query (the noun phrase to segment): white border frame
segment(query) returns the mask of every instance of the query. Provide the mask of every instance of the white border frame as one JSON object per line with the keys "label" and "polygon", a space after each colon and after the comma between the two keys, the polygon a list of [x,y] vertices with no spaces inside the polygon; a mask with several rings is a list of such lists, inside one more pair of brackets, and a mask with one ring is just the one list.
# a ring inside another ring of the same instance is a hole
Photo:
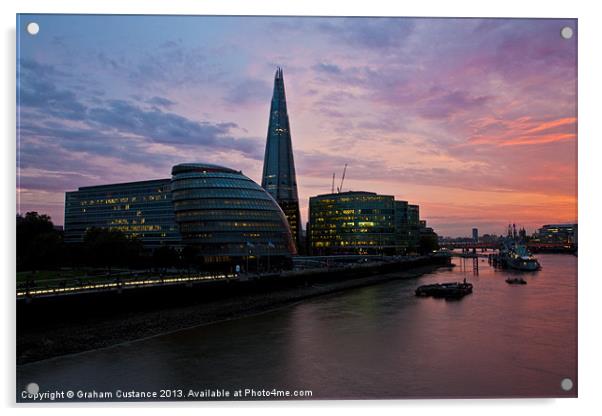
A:
{"label": "white border frame", "polygon": [[600,166],[602,133],[600,125],[600,106],[602,67],[599,41],[602,37],[600,23],[602,16],[596,9],[593,1],[564,1],[528,2],[524,0],[507,0],[494,3],[472,0],[403,2],[340,0],[327,2],[323,0],[286,1],[262,0],[197,1],[183,0],[151,1],[123,0],[88,1],[66,0],[23,0],[10,2],[5,0],[0,4],[3,33],[2,95],[5,105],[1,114],[4,130],[1,193],[8,196],[2,205],[2,237],[0,241],[0,263],[4,266],[3,287],[5,327],[2,348],[1,404],[15,412],[15,367],[14,280],[15,270],[14,229],[16,208],[15,185],[16,164],[15,115],[15,31],[16,13],[77,13],[144,14],[325,15],[367,16],[374,15],[450,17],[535,17],[578,18],[579,42],[579,113],[578,121],[581,134],[578,151],[580,241],[579,267],[579,399],[448,400],[353,401],[178,403],[118,404],[94,404],[18,405],[28,413],[40,411],[46,414],[80,414],[82,407],[93,414],[105,414],[108,407],[114,407],[116,412],[125,414],[137,410],[149,414],[164,414],[167,407],[178,407],[178,413],[185,413],[213,411],[263,415],[268,412],[303,414],[317,410],[333,411],[333,407],[342,407],[351,414],[364,414],[369,408],[376,407],[379,411],[396,413],[400,411],[470,415],[477,414],[505,415],[509,412],[544,412],[548,415],[565,415],[570,412],[588,412],[600,407],[597,401],[602,347],[599,323],[601,280],[596,268],[596,235],[602,228],[600,222],[600,186],[597,179],[602,177]]}

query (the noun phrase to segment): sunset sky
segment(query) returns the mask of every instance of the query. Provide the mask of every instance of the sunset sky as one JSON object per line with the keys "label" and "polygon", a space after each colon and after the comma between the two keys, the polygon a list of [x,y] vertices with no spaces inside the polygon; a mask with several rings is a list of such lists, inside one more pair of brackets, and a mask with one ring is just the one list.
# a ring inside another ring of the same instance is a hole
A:
{"label": "sunset sky", "polygon": [[[502,233],[509,222],[525,226],[530,233],[543,224],[577,221],[577,181],[576,36],[567,41],[560,36],[561,27],[570,26],[577,32],[576,20],[349,18],[95,16],[21,15],[18,31],[18,129],[17,158],[18,212],[35,211],[49,214],[57,225],[63,223],[64,192],[83,186],[169,177],[171,165],[184,162],[208,162],[235,168],[260,183],[274,73],[277,66],[283,67],[303,221],[307,220],[308,197],[330,191],[333,171],[339,180],[345,163],[349,164],[343,190],[374,191],[421,205],[421,217],[443,236],[468,236],[474,226],[482,233]],[[38,36],[29,36],[24,29],[30,20],[41,24]]]}

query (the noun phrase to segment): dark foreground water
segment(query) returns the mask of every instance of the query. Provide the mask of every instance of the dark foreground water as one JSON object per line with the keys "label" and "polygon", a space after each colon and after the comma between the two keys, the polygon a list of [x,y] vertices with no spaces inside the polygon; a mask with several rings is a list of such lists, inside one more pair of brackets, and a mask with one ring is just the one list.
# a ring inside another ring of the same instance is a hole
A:
{"label": "dark foreground water", "polygon": [[[458,267],[443,269],[417,279],[396,281],[318,298],[260,315],[204,326],[95,351],[32,363],[17,368],[17,397],[21,400],[21,390],[30,382],[38,383],[40,391],[79,392],[111,392],[115,401],[118,392],[176,390],[162,395],[187,398],[190,390],[206,394],[206,389],[224,389],[233,394],[240,389],[273,390],[311,390],[313,399],[359,398],[474,397],[550,397],[575,396],[577,385],[577,258],[570,255],[543,255],[537,255],[543,267],[542,271],[522,274],[528,285],[510,285],[505,282],[508,272],[496,270],[480,259],[478,276],[474,275],[472,260],[454,259]],[[413,290],[420,284],[461,280],[465,277],[474,284],[474,293],[459,301],[414,297]],[[569,377],[575,385],[569,393],[561,390],[561,379]]]}

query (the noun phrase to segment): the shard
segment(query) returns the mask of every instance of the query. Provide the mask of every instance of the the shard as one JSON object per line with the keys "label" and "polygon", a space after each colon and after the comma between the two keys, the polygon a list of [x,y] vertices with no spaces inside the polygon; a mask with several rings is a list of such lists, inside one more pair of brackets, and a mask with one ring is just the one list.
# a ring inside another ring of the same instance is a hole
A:
{"label": "the shard", "polygon": [[301,248],[300,240],[301,234],[300,224],[301,224],[295,169],[292,146],[289,120],[287,110],[282,68],[277,68],[275,76],[270,112],[262,180],[262,187],[270,193],[278,203],[287,217],[297,249]]}

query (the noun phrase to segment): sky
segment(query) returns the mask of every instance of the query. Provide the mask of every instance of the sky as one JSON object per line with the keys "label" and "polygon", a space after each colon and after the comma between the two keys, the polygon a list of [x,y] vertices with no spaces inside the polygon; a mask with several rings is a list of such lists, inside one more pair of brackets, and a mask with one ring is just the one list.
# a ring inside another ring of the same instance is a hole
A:
{"label": "sky", "polygon": [[[577,221],[577,35],[568,40],[559,36],[562,28],[569,25],[577,33],[576,19],[464,19],[164,16],[20,15],[17,30],[17,213],[36,211],[50,215],[56,224],[63,224],[65,192],[84,186],[170,177],[171,166],[185,162],[209,162],[238,169],[260,184],[274,74],[277,66],[283,67],[302,217],[307,220],[308,197],[330,192],[333,171],[339,181],[344,165],[348,164],[343,190],[372,191],[420,205],[420,216],[442,236],[469,236],[474,226],[482,233],[502,234],[510,221],[533,231],[544,224]],[[36,36],[28,35],[24,26],[34,20],[41,28]]]}

